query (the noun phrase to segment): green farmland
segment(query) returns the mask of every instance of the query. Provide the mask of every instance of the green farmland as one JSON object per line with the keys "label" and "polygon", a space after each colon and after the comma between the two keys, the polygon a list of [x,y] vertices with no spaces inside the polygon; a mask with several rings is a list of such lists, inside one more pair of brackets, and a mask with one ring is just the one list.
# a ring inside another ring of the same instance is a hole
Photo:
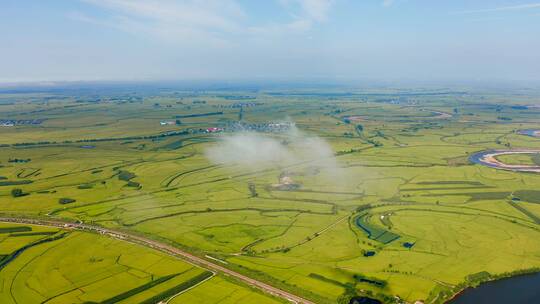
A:
{"label": "green farmland", "polygon": [[[89,233],[79,232],[36,226],[26,226],[11,224],[0,224],[0,284],[0,302],[6,303],[156,303],[178,294],[184,297],[189,297],[193,294],[204,293],[214,288],[212,284],[226,284],[245,296],[259,297],[265,303],[280,303],[246,287],[230,282],[223,278],[215,277],[213,273],[153,250],[140,246]],[[207,303],[221,303],[217,297],[215,302],[208,298]]]}
{"label": "green farmland", "polygon": [[[502,170],[469,162],[470,155],[485,150],[540,149],[540,139],[516,131],[540,127],[540,91],[508,93],[473,90],[420,89],[355,89],[344,95],[332,90],[195,91],[164,89],[135,92],[102,91],[98,102],[83,92],[0,93],[0,119],[45,119],[41,124],[0,127],[0,216],[76,222],[131,233],[174,246],[232,270],[318,303],[347,303],[352,296],[367,296],[385,303],[407,302],[444,303],[464,288],[482,281],[540,269],[540,173]],[[29,229],[8,223],[0,225],[0,303],[154,303],[187,289],[168,303],[282,303],[278,299],[221,274],[209,278],[208,270],[145,247],[89,232],[34,226]],[[499,161],[519,165],[538,165],[538,154],[504,154]],[[10,255],[23,247],[22,253],[10,260]],[[192,281],[205,281],[189,290]]]}

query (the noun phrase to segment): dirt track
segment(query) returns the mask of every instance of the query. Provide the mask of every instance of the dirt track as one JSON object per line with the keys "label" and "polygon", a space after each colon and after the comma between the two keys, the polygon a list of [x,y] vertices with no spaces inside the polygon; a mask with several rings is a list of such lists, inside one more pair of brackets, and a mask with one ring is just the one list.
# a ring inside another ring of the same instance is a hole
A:
{"label": "dirt track", "polygon": [[246,276],[184,251],[172,246],[150,239],[136,235],[126,233],[90,225],[78,223],[69,223],[57,221],[31,219],[25,218],[20,218],[0,217],[0,222],[4,222],[28,224],[47,226],[65,229],[71,229],[83,231],[91,231],[107,235],[116,239],[135,243],[161,251],[174,256],[179,257],[188,262],[210,270],[230,276],[242,281],[267,293],[287,300],[293,303],[304,304],[315,304],[315,303],[290,293],[257,280],[250,278]]}

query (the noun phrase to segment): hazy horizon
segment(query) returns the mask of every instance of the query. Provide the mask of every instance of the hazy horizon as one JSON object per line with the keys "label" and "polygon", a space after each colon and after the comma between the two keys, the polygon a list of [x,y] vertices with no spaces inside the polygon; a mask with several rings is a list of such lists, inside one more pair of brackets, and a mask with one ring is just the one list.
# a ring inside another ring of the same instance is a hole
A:
{"label": "hazy horizon", "polygon": [[0,28],[5,46],[0,52],[0,83],[76,81],[162,81],[211,80],[255,81],[274,80],[346,82],[357,81],[436,82],[539,82],[540,77],[540,1],[449,1],[443,2],[400,0],[275,0],[260,2],[240,0],[169,0],[161,1],[139,0],[21,1],[7,0],[0,4]]}

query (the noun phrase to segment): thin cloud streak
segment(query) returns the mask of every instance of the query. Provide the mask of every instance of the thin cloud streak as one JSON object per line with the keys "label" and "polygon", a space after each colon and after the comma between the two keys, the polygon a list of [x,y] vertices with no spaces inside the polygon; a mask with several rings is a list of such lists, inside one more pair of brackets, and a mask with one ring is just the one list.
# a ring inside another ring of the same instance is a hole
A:
{"label": "thin cloud streak", "polygon": [[334,1],[330,0],[301,0],[299,1],[304,12],[307,14],[308,18],[312,19],[319,22],[322,22],[326,20],[331,7]]}
{"label": "thin cloud streak", "polygon": [[233,31],[239,27],[233,20],[238,18],[242,18],[245,14],[240,5],[233,0],[183,1],[163,0],[158,2],[146,0],[83,0],[84,2],[107,9],[114,12],[123,14],[146,21],[150,21],[170,23],[187,26],[193,26],[205,28],[220,29],[224,31]]}
{"label": "thin cloud streak", "polygon": [[385,7],[389,7],[393,5],[394,4],[394,0],[383,0],[382,5]]}
{"label": "thin cloud streak", "polygon": [[247,24],[247,13],[241,5],[234,0],[211,0],[207,1],[187,0],[164,0],[159,2],[148,0],[80,0],[83,2],[102,9],[109,13],[108,17],[95,17],[79,12],[73,12],[68,15],[70,19],[116,29],[134,34],[142,34],[165,41],[181,43],[189,39],[190,43],[203,43],[208,42],[214,46],[227,45],[230,41],[224,37],[232,35],[236,36],[282,35],[303,33],[309,31],[315,23],[321,23],[326,21],[334,0],[279,0],[283,8],[289,11],[292,20],[286,22],[257,25]]}
{"label": "thin cloud streak", "polygon": [[510,6],[506,6],[493,8],[474,10],[455,12],[455,14],[466,14],[485,13],[494,12],[513,11],[526,10],[531,9],[540,8],[540,3],[531,3],[527,4],[518,5]]}
{"label": "thin cloud streak", "polygon": [[182,1],[165,0],[157,2],[149,0],[80,0],[101,9],[109,13],[107,17],[96,17],[79,12],[73,12],[67,15],[70,19],[116,29],[133,35],[154,38],[171,43],[183,43],[188,40],[192,45],[219,47],[228,46],[228,41],[223,36],[241,31],[242,27],[236,20],[241,20],[245,17],[245,13],[239,5],[233,0],[222,0],[196,1],[192,0]]}

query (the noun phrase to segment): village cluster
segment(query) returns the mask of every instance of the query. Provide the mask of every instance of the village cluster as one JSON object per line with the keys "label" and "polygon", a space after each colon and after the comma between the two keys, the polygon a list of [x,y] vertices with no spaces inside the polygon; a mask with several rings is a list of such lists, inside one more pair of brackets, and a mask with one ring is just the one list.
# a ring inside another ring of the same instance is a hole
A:
{"label": "village cluster", "polygon": [[42,123],[45,119],[30,119],[22,120],[4,119],[0,119],[0,126],[3,127],[12,127],[18,125],[38,125]]}
{"label": "village cluster", "polygon": [[191,134],[211,133],[234,132],[252,132],[273,133],[277,133],[286,132],[296,125],[292,122],[279,122],[259,123],[255,123],[236,122],[230,123],[222,127],[194,128],[187,129],[187,132]]}

